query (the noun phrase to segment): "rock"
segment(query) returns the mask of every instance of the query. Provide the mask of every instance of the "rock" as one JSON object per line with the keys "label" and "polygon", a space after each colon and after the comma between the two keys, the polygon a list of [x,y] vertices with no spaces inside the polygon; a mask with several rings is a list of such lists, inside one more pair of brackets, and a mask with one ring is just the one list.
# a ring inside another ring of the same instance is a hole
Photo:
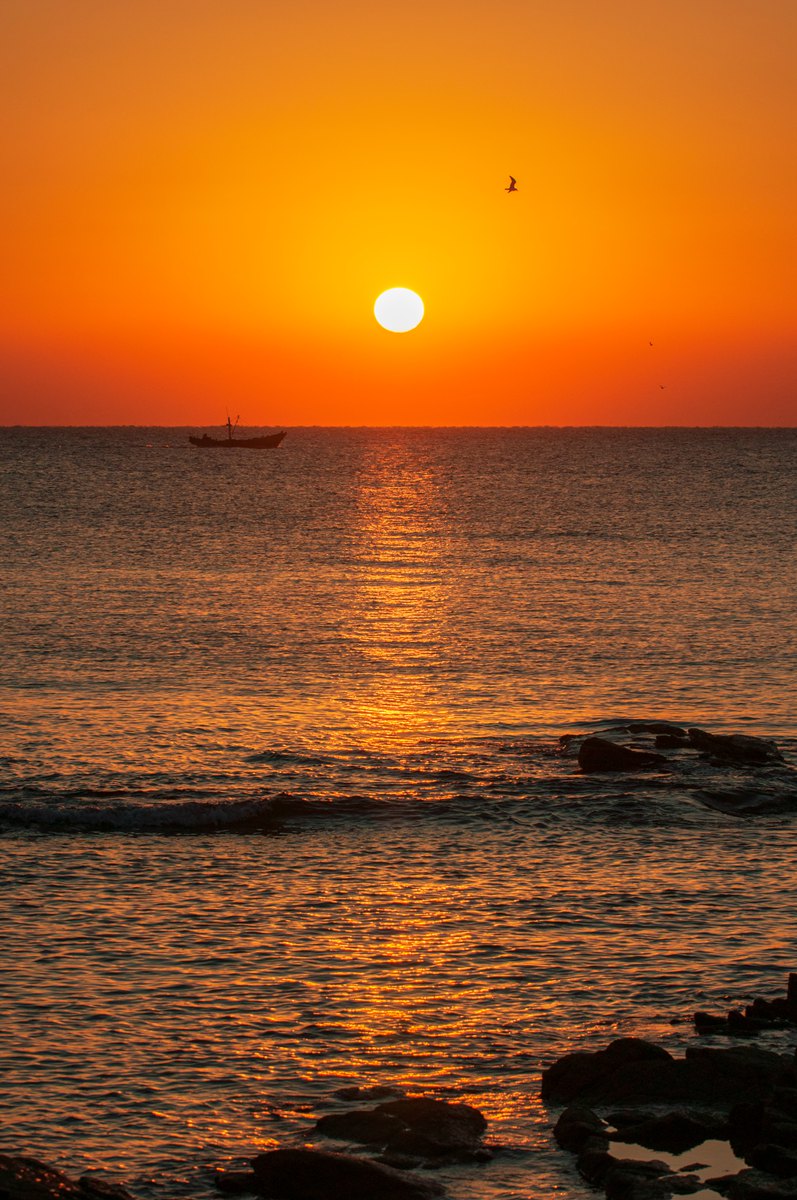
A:
{"label": "rock", "polygon": [[588,737],[581,745],[578,752],[578,762],[581,770],[587,773],[610,771],[633,771],[667,764],[667,759],[660,754],[632,749],[599,737]]}
{"label": "rock", "polygon": [[357,1197],[367,1200],[425,1200],[445,1194],[441,1185],[435,1182],[411,1177],[388,1166],[352,1156],[307,1149],[279,1149],[256,1156],[251,1163],[257,1182],[257,1191],[271,1200],[348,1200]]}
{"label": "rock", "polygon": [[705,1190],[706,1185],[705,1182],[701,1180],[699,1176],[692,1174],[683,1174],[669,1177],[667,1181],[668,1186],[672,1193],[678,1195],[686,1195]]}
{"label": "rock", "polygon": [[791,1151],[797,1151],[797,1123],[780,1119],[777,1114],[766,1107],[761,1127],[761,1137]]}
{"label": "rock", "polygon": [[743,1013],[738,1010],[730,1010],[725,1017],[701,1011],[694,1014],[694,1023],[698,1033],[722,1033],[748,1035],[754,1035],[765,1030],[783,1028],[790,1024],[797,1024],[797,1005],[791,997],[795,988],[791,981],[797,977],[790,974],[787,996],[768,999],[758,997],[746,1006]]}
{"label": "rock", "polygon": [[728,1024],[727,1017],[702,1011],[696,1011],[693,1018],[695,1027],[698,1033],[727,1032]]}
{"label": "rock", "polygon": [[472,1106],[422,1098],[404,1098],[381,1104],[374,1109],[328,1114],[318,1120],[314,1129],[320,1134],[365,1145],[382,1147],[386,1156],[432,1160],[446,1158],[456,1161],[488,1161],[493,1155],[479,1141],[488,1124],[482,1114]]}
{"label": "rock", "polygon": [[720,1048],[696,1046],[687,1048],[685,1058],[687,1064],[697,1065],[704,1074],[710,1090],[720,1099],[730,1099],[731,1103],[735,1102],[739,1095],[744,1095],[748,1101],[767,1098],[779,1084],[789,1082],[795,1071],[788,1056],[754,1046],[745,1045]]}
{"label": "rock", "polygon": [[731,1200],[797,1200],[797,1179],[777,1180],[752,1169],[740,1173],[728,1183],[723,1192]]}
{"label": "rock", "polygon": [[669,736],[678,739],[687,740],[687,731],[682,727],[666,722],[653,722],[632,722],[627,727],[628,731],[634,733],[649,733],[661,736]]}
{"label": "rock", "polygon": [[78,1181],[73,1180],[59,1170],[31,1157],[0,1154],[0,1197],[4,1200],[96,1200],[133,1200],[131,1194],[123,1187],[85,1176]]}
{"label": "rock", "polygon": [[[467,1149],[476,1149],[487,1126],[486,1119],[478,1110],[466,1104],[456,1104],[424,1098],[394,1100],[378,1106],[375,1113],[401,1121],[411,1133],[422,1136],[438,1148],[438,1154]],[[392,1137],[387,1149],[393,1150],[395,1146]]]}
{"label": "rock", "polygon": [[609,1139],[606,1133],[605,1123],[590,1109],[574,1105],[565,1109],[558,1119],[554,1129],[554,1136],[558,1144],[564,1149],[579,1152],[588,1140],[596,1139],[605,1143],[601,1148],[608,1150]]}
{"label": "rock", "polygon": [[729,1139],[732,1147],[736,1153],[743,1157],[745,1147],[750,1147],[762,1140],[762,1134],[765,1111],[764,1101],[748,1102],[744,1101],[732,1106],[728,1117]]}
{"label": "rock", "polygon": [[756,998],[745,1010],[745,1014],[750,1017],[769,1021],[773,1025],[780,1023],[797,1023],[797,1005],[787,998],[778,997],[771,1000],[766,1000],[762,998]]}
{"label": "rock", "polygon": [[789,1082],[794,1073],[790,1060],[784,1056],[752,1046],[721,1048],[689,1047],[684,1059],[676,1060],[660,1047],[635,1039],[620,1039],[605,1050],[592,1053],[582,1052],[566,1056],[542,1073],[542,1098],[565,1104],[576,1101],[591,1107],[618,1104],[673,1104],[706,1105],[728,1110],[742,1094],[752,1101],[767,1098],[776,1085]]}
{"label": "rock", "polygon": [[774,742],[770,740],[741,734],[727,735],[715,735],[698,728],[688,728],[687,733],[691,744],[697,748],[710,754],[717,758],[750,764],[760,763],[783,762],[783,756]]}
{"label": "rock", "polygon": [[541,1098],[557,1103],[569,1104],[592,1087],[599,1086],[604,1079],[630,1065],[636,1066],[645,1062],[670,1063],[674,1061],[668,1052],[655,1044],[637,1038],[621,1038],[611,1043],[605,1050],[594,1052],[575,1052],[563,1057],[542,1072]]}
{"label": "rock", "polygon": [[769,1105],[770,1111],[775,1111],[782,1117],[790,1121],[797,1122],[797,1087],[776,1087],[772,1094]]}
{"label": "rock", "polygon": [[705,1120],[697,1119],[687,1114],[679,1112],[673,1112],[662,1116],[651,1117],[643,1122],[623,1128],[621,1132],[613,1136],[614,1141],[641,1145],[647,1149],[667,1151],[676,1155],[698,1146],[707,1139],[723,1137],[727,1131],[727,1126]]}
{"label": "rock", "polygon": [[785,1149],[781,1146],[768,1143],[763,1143],[756,1146],[747,1154],[746,1159],[750,1166],[782,1178],[797,1177],[797,1152]]}
{"label": "rock", "polygon": [[576,1165],[579,1172],[585,1180],[594,1186],[601,1186],[608,1173],[616,1164],[618,1160],[605,1149],[600,1149],[585,1145],[577,1159]]}
{"label": "rock", "polygon": [[396,1117],[373,1110],[356,1110],[348,1112],[326,1114],[316,1122],[315,1131],[325,1136],[358,1143],[362,1145],[375,1145],[384,1146],[395,1136],[405,1131],[406,1125]]}
{"label": "rock", "polygon": [[217,1189],[228,1194],[237,1195],[257,1193],[258,1185],[257,1177],[253,1171],[231,1171],[217,1170],[214,1174],[214,1183]]}
{"label": "rock", "polygon": [[132,1200],[131,1194],[124,1187],[98,1179],[87,1176],[80,1176],[79,1181],[81,1196],[88,1200]]}
{"label": "rock", "polygon": [[688,749],[692,748],[690,741],[685,735],[681,736],[670,734],[658,734],[654,740],[654,746],[658,749]]}
{"label": "rock", "polygon": [[659,1161],[616,1160],[604,1178],[603,1184],[607,1200],[664,1200],[671,1195],[669,1180],[662,1178],[671,1174],[669,1166]]}

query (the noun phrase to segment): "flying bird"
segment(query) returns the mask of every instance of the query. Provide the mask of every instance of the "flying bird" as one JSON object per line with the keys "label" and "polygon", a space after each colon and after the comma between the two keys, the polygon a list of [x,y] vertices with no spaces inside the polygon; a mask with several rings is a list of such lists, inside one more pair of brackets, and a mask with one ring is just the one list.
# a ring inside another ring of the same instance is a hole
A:
{"label": "flying bird", "polygon": [[509,193],[513,192],[518,190],[516,186],[516,182],[515,178],[510,175],[510,186],[504,189]]}

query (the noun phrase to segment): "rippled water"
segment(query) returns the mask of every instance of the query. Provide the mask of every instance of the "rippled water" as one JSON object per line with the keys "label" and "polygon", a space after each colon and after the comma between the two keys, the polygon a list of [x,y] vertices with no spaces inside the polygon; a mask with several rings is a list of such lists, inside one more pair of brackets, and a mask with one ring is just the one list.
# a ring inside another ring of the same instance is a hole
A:
{"label": "rippled water", "polygon": [[[478,1104],[490,1119],[490,1138],[506,1147],[490,1165],[442,1171],[452,1196],[480,1200],[589,1195],[552,1143],[538,1093],[540,1065],[576,1045],[601,1046],[619,1031],[655,1037],[676,1050],[694,1036],[688,1018],[694,1008],[726,1008],[754,994],[779,991],[796,961],[797,689],[794,666],[797,434],[787,430],[306,430],[292,430],[280,451],[257,454],[192,451],[180,430],[0,430],[4,606],[1,734],[5,968],[2,978],[5,1147],[128,1182],[141,1197],[212,1195],[209,1169],[271,1145],[305,1139],[341,1083],[382,1083]],[[782,767],[753,770],[690,762],[635,776],[583,776],[556,736],[640,716],[775,737],[787,757]],[[739,796],[761,797],[759,811],[738,816]]]}

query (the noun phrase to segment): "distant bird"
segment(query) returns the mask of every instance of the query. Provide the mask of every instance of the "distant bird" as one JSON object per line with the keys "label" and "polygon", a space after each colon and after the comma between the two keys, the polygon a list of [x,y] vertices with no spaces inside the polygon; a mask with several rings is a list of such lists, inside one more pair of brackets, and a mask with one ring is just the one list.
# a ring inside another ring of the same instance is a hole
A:
{"label": "distant bird", "polygon": [[661,390],[665,390],[666,386],[661,384],[659,385]]}
{"label": "distant bird", "polygon": [[649,341],[649,346],[652,347],[654,343],[652,342],[654,341]]}
{"label": "distant bird", "polygon": [[516,182],[515,178],[510,175],[510,186],[504,189],[509,193],[513,192],[518,190],[516,186]]}

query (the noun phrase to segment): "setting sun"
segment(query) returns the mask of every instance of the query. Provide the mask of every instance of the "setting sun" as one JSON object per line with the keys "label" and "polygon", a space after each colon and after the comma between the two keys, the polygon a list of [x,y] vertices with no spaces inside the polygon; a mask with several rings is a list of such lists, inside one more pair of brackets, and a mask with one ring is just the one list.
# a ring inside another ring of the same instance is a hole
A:
{"label": "setting sun", "polygon": [[407,332],[417,327],[424,315],[424,303],[416,293],[409,289],[397,287],[383,292],[377,299],[374,306],[374,314],[379,324],[388,331],[397,332]]}

